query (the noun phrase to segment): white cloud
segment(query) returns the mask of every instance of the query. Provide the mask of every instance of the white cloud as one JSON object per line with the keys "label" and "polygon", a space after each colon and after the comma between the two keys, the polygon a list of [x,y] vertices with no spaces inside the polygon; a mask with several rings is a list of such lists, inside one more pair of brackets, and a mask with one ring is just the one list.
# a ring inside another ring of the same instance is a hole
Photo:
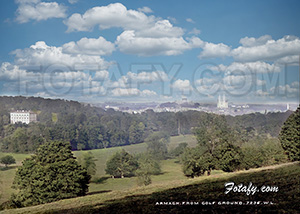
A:
{"label": "white cloud", "polygon": [[68,1],[70,4],[74,4],[78,2],[80,0],[68,0]]}
{"label": "white cloud", "polygon": [[269,96],[270,95],[269,92],[261,90],[257,90],[255,93],[255,95],[264,97],[265,96]]}
{"label": "white cloud", "polygon": [[271,64],[264,62],[258,61],[256,62],[242,63],[238,62],[234,62],[228,66],[221,64],[218,66],[211,67],[210,69],[214,70],[218,70],[228,73],[226,74],[240,73],[249,74],[268,73],[277,73],[281,71],[281,69],[279,65],[277,64]]}
{"label": "white cloud", "polygon": [[45,20],[52,18],[62,18],[66,17],[66,7],[61,4],[59,4],[56,2],[42,2],[39,0],[18,0],[16,1],[19,5],[18,8],[16,12],[17,18],[16,16],[16,21],[20,23],[25,23],[31,21],[29,20],[34,20],[38,21]]}
{"label": "white cloud", "polygon": [[299,85],[296,83],[294,82],[290,84],[276,86],[271,88],[270,90],[270,94],[275,95],[285,95],[287,97],[299,97]]}
{"label": "white cloud", "polygon": [[77,13],[72,15],[64,22],[68,27],[68,32],[75,31],[88,31],[92,30],[94,26],[98,25],[100,29],[105,29],[115,27],[120,27],[126,30],[131,29],[138,30],[147,28],[152,26],[158,19],[153,16],[146,16],[143,12],[132,10],[128,10],[123,4],[119,3],[113,3],[115,4],[110,4],[106,6],[94,7],[88,10],[82,15]]}
{"label": "white cloud", "polygon": [[201,59],[204,58],[213,58],[222,57],[226,57],[230,55],[230,51],[231,51],[230,47],[222,43],[214,44],[215,43],[204,42],[202,47],[203,49],[203,50],[198,57]]}
{"label": "white cloud", "polygon": [[175,27],[168,21],[170,20],[159,20],[152,26],[148,28],[142,29],[138,31],[135,31],[136,36],[143,37],[159,38],[164,37],[178,37],[182,36],[184,32],[181,28],[177,27]]}
{"label": "white cloud", "polygon": [[87,38],[85,37],[76,42],[70,42],[63,45],[62,48],[63,53],[76,54],[98,55],[110,55],[115,49],[115,48],[114,44],[108,41],[104,38],[100,36],[98,39],[92,38]]}
{"label": "white cloud", "polygon": [[287,56],[280,58],[275,61],[278,64],[284,64],[295,65],[299,65],[299,55],[290,55],[292,56]]}
{"label": "white cloud", "polygon": [[194,28],[187,34],[198,35],[202,32],[198,29],[196,28],[195,28]]}
{"label": "white cloud", "polygon": [[149,11],[150,8],[146,9],[145,7],[139,11],[127,9],[123,4],[119,3],[115,3],[100,7],[95,7],[88,10],[82,15],[77,13],[72,15],[64,22],[68,27],[68,32],[77,31],[88,31],[92,30],[94,26],[99,26],[100,29],[117,28],[121,28],[125,30],[133,30],[137,36],[142,37],[151,37],[155,38],[160,37],[178,37],[183,35],[184,33],[183,29],[179,27],[175,27],[167,20],[163,20],[152,15],[148,17],[144,12],[145,10]]}
{"label": "white cloud", "polygon": [[1,64],[0,71],[0,79],[3,80],[19,80],[17,79],[22,78],[26,77],[27,72],[24,70],[19,68],[19,67],[8,62],[4,62]]}
{"label": "white cloud", "polygon": [[177,55],[182,53],[186,50],[201,46],[202,42],[199,38],[194,37],[189,39],[189,41],[185,41],[182,37],[176,38],[175,37],[171,38],[166,37],[160,38],[153,38],[137,37],[134,31],[125,31],[117,37],[116,43],[121,52],[129,54],[136,54],[142,56],[165,55]]}
{"label": "white cloud", "polygon": [[138,96],[153,96],[157,95],[156,92],[148,90],[144,90],[142,91],[136,88],[116,88],[111,91],[112,95],[113,96],[117,97],[121,97]]}
{"label": "white cloud", "polygon": [[272,39],[273,38],[269,35],[266,35],[262,36],[258,38],[251,37],[249,38],[250,37],[245,37],[241,39],[240,38],[240,43],[245,47],[251,47],[263,45],[267,43],[268,41]]}
{"label": "white cloud", "polygon": [[79,64],[84,64],[87,66],[91,64],[96,65],[104,69],[107,67],[108,63],[99,56],[92,56],[81,54],[67,54],[62,52],[62,47],[48,46],[44,41],[40,41],[32,45],[28,48],[22,49],[18,49],[12,52],[15,56],[15,63],[20,66],[46,66],[58,64],[62,64],[67,66],[72,67]]}
{"label": "white cloud", "polygon": [[168,77],[166,73],[162,71],[144,72],[146,71],[138,73],[136,73],[128,72],[126,76],[127,76],[129,80],[131,80],[139,82],[149,82],[160,81],[164,81],[168,80]]}
{"label": "white cloud", "polygon": [[260,40],[261,36],[259,39],[252,41],[254,39],[245,39],[241,42],[247,46],[241,46],[237,48],[232,50],[232,55],[236,61],[249,62],[253,61],[268,60],[274,60],[285,57],[299,54],[300,44],[300,38],[293,36],[286,36],[280,39],[276,40],[272,40],[269,36],[265,36],[264,38]]}
{"label": "white cloud", "polygon": [[179,79],[177,80],[172,84],[172,88],[179,91],[188,91],[192,90],[192,87],[189,80],[183,80]]}
{"label": "white cloud", "polygon": [[188,18],[185,20],[190,23],[196,23],[192,20],[194,19]]}
{"label": "white cloud", "polygon": [[126,75],[121,77],[117,80],[116,81],[107,83],[110,88],[129,88],[130,86],[130,84],[147,83],[159,82],[166,81],[169,79],[167,74],[165,72],[161,71],[145,72],[145,71],[138,73],[134,73],[129,71]]}
{"label": "white cloud", "polygon": [[146,7],[140,8],[138,8],[138,11],[145,13],[153,13],[152,9],[148,7],[144,6]]}

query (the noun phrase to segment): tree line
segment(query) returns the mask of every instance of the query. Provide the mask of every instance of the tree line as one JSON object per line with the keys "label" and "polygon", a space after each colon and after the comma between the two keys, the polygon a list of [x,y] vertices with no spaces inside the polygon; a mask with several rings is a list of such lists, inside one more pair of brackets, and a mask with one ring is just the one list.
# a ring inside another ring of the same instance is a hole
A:
{"label": "tree line", "polygon": [[[127,145],[143,142],[151,133],[160,131],[165,132],[172,136],[183,134],[192,134],[194,128],[198,127],[198,122],[208,115],[209,113],[195,111],[179,112],[176,113],[168,112],[155,113],[152,109],[140,114],[130,114],[117,111],[110,109],[107,110],[73,101],[45,99],[36,97],[0,97],[0,142],[2,151],[8,152],[27,153],[33,152],[41,145],[48,141],[55,140],[61,140],[70,142],[73,150],[86,150],[104,148]],[[246,139],[250,139],[254,136],[265,135],[278,136],[281,126],[291,112],[284,113],[252,114],[233,117],[231,116],[225,116],[225,120],[232,129]],[[38,123],[22,124],[9,124],[9,112],[18,109],[31,110],[38,114]]]}

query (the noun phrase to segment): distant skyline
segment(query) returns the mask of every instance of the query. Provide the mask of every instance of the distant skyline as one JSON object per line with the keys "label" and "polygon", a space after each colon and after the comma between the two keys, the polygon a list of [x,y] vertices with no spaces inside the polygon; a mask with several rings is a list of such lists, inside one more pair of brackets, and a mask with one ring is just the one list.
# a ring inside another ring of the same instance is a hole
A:
{"label": "distant skyline", "polygon": [[229,102],[242,103],[299,103],[300,16],[299,11],[300,2],[295,0],[253,1],[175,1],[168,0],[160,1],[148,1],[144,0],[130,1],[60,0],[1,0],[0,7],[1,48],[0,53],[0,96],[11,96],[22,95],[64,99],[95,103],[108,101],[125,102],[167,102],[179,100],[183,97],[195,102],[216,103],[219,94],[226,94]]}

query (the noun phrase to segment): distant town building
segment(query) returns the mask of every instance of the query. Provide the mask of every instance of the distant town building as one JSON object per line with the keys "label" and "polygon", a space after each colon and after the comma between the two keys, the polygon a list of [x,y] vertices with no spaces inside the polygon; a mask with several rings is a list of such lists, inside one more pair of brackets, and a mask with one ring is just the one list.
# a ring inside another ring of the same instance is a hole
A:
{"label": "distant town building", "polygon": [[10,123],[13,124],[20,122],[22,123],[29,124],[31,122],[36,122],[37,120],[37,114],[31,111],[21,110],[16,110],[18,111],[10,112]]}
{"label": "distant town building", "polygon": [[217,108],[219,108],[223,109],[228,108],[228,101],[226,101],[226,98],[224,93],[223,96],[219,95],[218,99]]}

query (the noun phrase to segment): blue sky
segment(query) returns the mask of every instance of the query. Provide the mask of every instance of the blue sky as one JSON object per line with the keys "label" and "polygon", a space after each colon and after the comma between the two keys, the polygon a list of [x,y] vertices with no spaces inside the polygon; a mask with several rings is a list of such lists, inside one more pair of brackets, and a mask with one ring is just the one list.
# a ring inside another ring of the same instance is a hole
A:
{"label": "blue sky", "polygon": [[199,102],[215,102],[219,94],[226,94],[230,102],[257,103],[299,102],[299,56],[300,52],[299,1],[175,1],[156,1],[142,0],[136,1],[64,0],[60,1],[50,0],[1,0],[0,7],[1,47],[0,52],[0,95],[14,95],[37,96],[92,102],[114,101],[143,102],[154,101],[163,102],[179,100],[183,97]]}

